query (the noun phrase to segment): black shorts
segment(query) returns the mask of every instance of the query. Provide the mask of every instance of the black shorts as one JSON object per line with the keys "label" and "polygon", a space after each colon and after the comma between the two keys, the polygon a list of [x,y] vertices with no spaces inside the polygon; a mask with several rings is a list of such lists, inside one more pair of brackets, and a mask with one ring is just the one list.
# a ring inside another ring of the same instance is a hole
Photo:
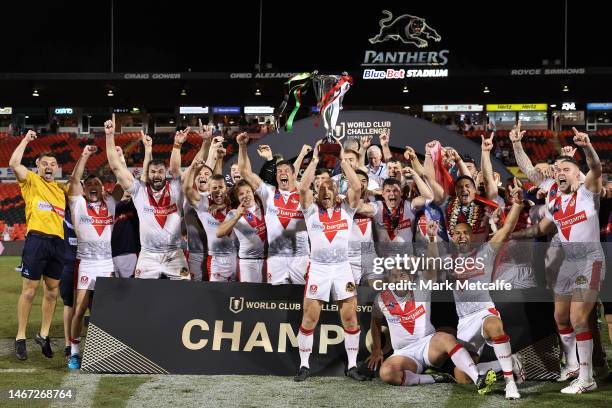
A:
{"label": "black shorts", "polygon": [[76,276],[78,273],[78,260],[75,259],[70,262],[66,262],[60,280],[59,286],[60,294],[62,298],[64,306],[73,307],[74,299],[74,293],[76,285]]}
{"label": "black shorts", "polygon": [[63,239],[53,236],[40,235],[35,233],[29,233],[26,238],[24,246],[22,261],[23,265],[21,275],[25,278],[32,280],[40,280],[42,275],[58,280],[61,278],[62,273],[64,266],[64,259],[65,243]]}

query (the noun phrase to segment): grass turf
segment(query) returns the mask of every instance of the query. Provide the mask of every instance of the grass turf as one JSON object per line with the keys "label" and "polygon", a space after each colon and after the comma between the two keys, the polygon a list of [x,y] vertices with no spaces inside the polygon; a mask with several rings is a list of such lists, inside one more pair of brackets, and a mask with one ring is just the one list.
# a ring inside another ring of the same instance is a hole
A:
{"label": "grass turf", "polygon": [[[558,393],[564,384],[557,383],[531,382],[520,389],[524,399],[508,402],[503,399],[503,383],[497,383],[492,395],[483,397],[476,394],[473,387],[457,385],[441,384],[413,387],[392,387],[379,382],[369,383],[359,383],[342,378],[313,378],[305,383],[298,384],[285,377],[257,376],[129,376],[76,374],[82,381],[96,383],[91,392],[76,388],[87,402],[86,406],[101,407],[146,406],[161,407],[184,405],[241,407],[286,406],[296,407],[307,406],[333,407],[346,406],[379,406],[406,407],[425,403],[430,406],[467,407],[491,405],[496,406],[529,407],[611,407],[612,395],[612,384],[598,381],[599,389],[595,392],[577,396],[568,396]],[[56,354],[52,360],[41,356],[40,348],[30,341],[28,345],[29,360],[22,362],[15,361],[12,352],[12,340],[16,332],[16,303],[21,289],[21,277],[13,270],[19,261],[19,257],[0,257],[0,340],[4,345],[0,350],[0,406],[46,407],[52,404],[48,401],[10,401],[6,399],[7,389],[57,389],[70,383],[63,355],[62,303],[59,298],[51,330]],[[27,336],[32,339],[40,325],[40,291],[31,312]],[[611,348],[605,329],[603,335],[609,353]],[[35,371],[31,372],[5,371],[25,369]]]}

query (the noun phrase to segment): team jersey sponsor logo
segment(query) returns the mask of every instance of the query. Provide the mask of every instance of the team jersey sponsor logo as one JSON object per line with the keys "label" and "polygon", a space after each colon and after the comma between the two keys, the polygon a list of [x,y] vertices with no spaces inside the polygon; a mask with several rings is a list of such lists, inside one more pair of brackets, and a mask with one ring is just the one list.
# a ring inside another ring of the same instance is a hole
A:
{"label": "team jersey sponsor logo", "polygon": [[354,218],[354,222],[357,226],[363,235],[365,236],[369,224],[370,224],[371,220],[372,219],[368,217],[356,216]]}
{"label": "team jersey sponsor logo", "polygon": [[563,218],[559,219],[558,221],[561,228],[568,228],[585,221],[588,219],[584,210],[580,212],[580,213]]}
{"label": "team jersey sponsor logo", "polygon": [[64,209],[60,208],[61,207],[54,206],[48,202],[44,201],[39,201],[37,205],[37,208],[42,211],[52,211],[56,213],[58,215],[63,218],[65,214],[65,213]]}
{"label": "team jersey sponsor logo", "polygon": [[113,218],[112,216],[102,217],[90,217],[83,215],[79,220],[81,224],[85,224],[97,226],[103,226],[112,225],[113,223]]}
{"label": "team jersey sponsor logo", "polygon": [[177,207],[176,203],[172,203],[171,205],[163,207],[157,207],[145,206],[144,208],[144,212],[153,214],[157,217],[158,216],[167,216],[173,213],[177,213]]}

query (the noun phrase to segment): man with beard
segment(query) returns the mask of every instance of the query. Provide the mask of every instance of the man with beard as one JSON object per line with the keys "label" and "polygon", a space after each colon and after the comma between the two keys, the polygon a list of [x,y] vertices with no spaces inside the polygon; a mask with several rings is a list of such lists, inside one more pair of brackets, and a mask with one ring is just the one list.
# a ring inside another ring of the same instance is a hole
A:
{"label": "man with beard", "polygon": [[67,188],[67,184],[55,182],[55,176],[59,166],[56,157],[52,152],[41,153],[36,161],[37,172],[29,171],[21,162],[28,144],[37,138],[35,131],[29,130],[10,157],[9,164],[15,175],[19,184],[25,204],[27,232],[22,259],[22,287],[17,307],[18,329],[15,341],[15,355],[18,360],[27,360],[26,341],[26,330],[32,304],[42,276],[44,284],[44,294],[42,302],[42,311],[41,328],[35,338],[36,343],[40,345],[44,355],[49,358],[53,358],[53,353],[48,335],[57,299],[60,278],[62,274],[65,246],[63,225],[66,201],[65,195]]}
{"label": "man with beard", "polygon": [[[506,399],[516,399],[520,398],[514,378],[515,370],[521,381],[523,380],[520,364],[512,355],[509,336],[504,332],[503,325],[499,312],[495,308],[488,290],[470,290],[457,287],[458,283],[491,283],[495,264],[496,254],[510,236],[515,227],[524,204],[521,189],[517,187],[510,190],[513,204],[502,228],[497,231],[489,241],[474,249],[474,245],[480,245],[474,239],[470,225],[466,223],[458,223],[450,235],[457,252],[448,258],[455,266],[452,275],[455,280],[454,295],[457,314],[459,318],[457,329],[457,339],[478,359],[482,353],[485,343],[490,345],[493,349],[504,375]],[[434,245],[432,257],[437,257],[437,247]],[[461,378],[460,373],[456,373],[456,378]]]}
{"label": "man with beard", "polygon": [[252,171],[247,151],[248,136],[245,132],[238,135],[236,139],[239,145],[239,154],[238,161],[241,175],[249,184],[255,188],[255,192],[263,203],[269,248],[267,263],[268,283],[276,285],[285,283],[304,284],[309,260],[309,248],[308,235],[299,199],[299,194],[296,188],[295,173],[292,163],[285,161],[279,161],[276,165],[276,175],[277,187],[265,183],[256,175]]}
{"label": "man with beard", "polygon": [[252,187],[244,180],[239,180],[233,187],[231,191],[231,200],[236,207],[229,212],[225,220],[217,229],[217,238],[231,236],[233,231],[239,242],[239,282],[261,283],[263,279],[266,243],[266,226],[263,211],[260,204],[256,198]]}
{"label": "man with beard", "polygon": [[351,165],[341,156],[341,166],[349,184],[345,200],[339,201],[336,186],[330,179],[322,183],[315,201],[310,188],[319,159],[321,140],[315,145],[313,157],[303,175],[300,184],[299,197],[311,244],[310,264],[305,289],[303,315],[298,335],[298,345],[301,363],[298,373],[294,378],[295,381],[305,381],[310,375],[309,359],[312,349],[314,331],[318,323],[323,302],[334,301],[338,302],[341,321],[344,328],[344,341],[348,359],[345,375],[360,382],[367,379],[357,372],[357,356],[359,349],[360,330],[356,312],[357,308],[356,287],[348,260],[348,251],[350,235],[349,223],[352,223],[353,217],[359,204],[361,185]]}
{"label": "man with beard", "polygon": [[114,118],[105,122],[106,146],[108,159],[110,167],[117,179],[118,184],[131,195],[138,214],[140,225],[140,239],[142,248],[138,258],[135,273],[135,278],[156,279],[165,276],[171,279],[189,280],[190,276],[186,261],[180,245],[181,235],[181,211],[183,198],[180,179],[180,149],[190,129],[177,132],[170,160],[170,168],[171,180],[166,180],[166,167],[164,161],[152,159],[147,169],[143,169],[147,175],[147,181],[135,180],[133,176],[122,163],[117,153],[114,139],[115,123]]}
{"label": "man with beard", "polygon": [[[85,146],[83,152],[74,169],[69,182],[68,196],[73,223],[77,237],[76,296],[70,334],[71,356],[68,362],[68,369],[81,369],[80,345],[83,316],[89,306],[91,293],[95,288],[97,277],[113,277],[114,268],[111,245],[111,237],[115,215],[116,201],[112,196],[104,196],[103,185],[100,179],[93,175],[87,176],[82,187],[81,180],[88,159],[98,149],[94,146]],[[119,189],[115,191],[118,197],[123,196],[123,191]]]}
{"label": "man with beard", "polygon": [[594,390],[598,387],[592,375],[593,335],[589,327],[589,316],[596,302],[601,283],[605,276],[605,259],[599,238],[599,217],[600,195],[602,191],[602,165],[586,133],[579,132],[574,128],[574,143],[583,150],[589,170],[582,183],[579,166],[573,159],[564,158],[557,165],[555,180],[558,190],[548,203],[546,217],[534,226],[513,234],[513,238],[531,238],[557,230],[565,256],[554,285],[555,301],[555,317],[567,363],[565,369],[566,378],[572,378],[572,372],[578,371],[578,377],[562,390],[561,393],[578,394]]}
{"label": "man with beard", "polygon": [[217,233],[220,226],[225,220],[229,211],[229,201],[226,193],[227,189],[224,176],[217,174],[213,175],[208,182],[208,192],[201,194],[193,192],[193,185],[194,175],[200,172],[204,165],[202,161],[197,159],[186,175],[187,179],[185,194],[190,204],[195,210],[207,236],[207,244],[208,254],[206,264],[209,281],[220,282],[236,281],[236,257],[235,236],[233,232],[226,236],[219,237]]}

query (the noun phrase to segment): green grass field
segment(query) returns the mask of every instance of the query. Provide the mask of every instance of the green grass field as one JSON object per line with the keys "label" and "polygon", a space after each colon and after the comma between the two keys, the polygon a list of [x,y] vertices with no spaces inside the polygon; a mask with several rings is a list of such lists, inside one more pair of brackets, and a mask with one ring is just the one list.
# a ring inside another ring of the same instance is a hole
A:
{"label": "green grass field", "polygon": [[[66,369],[63,354],[62,304],[59,300],[51,333],[56,354],[53,359],[44,358],[34,342],[28,342],[29,360],[20,363],[13,356],[13,341],[16,330],[16,304],[21,285],[21,277],[13,270],[19,261],[17,257],[0,257],[0,406],[44,407],[49,406],[100,407],[167,407],[171,406],[226,407],[256,407],[271,406],[294,407],[326,407],[363,406],[409,407],[423,403],[430,407],[453,407],[499,406],[522,407],[532,406],[561,408],[568,407],[612,407],[612,384],[599,380],[599,390],[585,395],[568,396],[558,393],[564,384],[541,382],[529,382],[519,388],[523,397],[520,401],[505,401],[502,384],[498,383],[493,394],[485,397],[476,395],[472,387],[445,384],[411,387],[393,387],[379,382],[359,383],[343,378],[314,378],[304,383],[295,383],[289,377],[253,376],[102,375],[71,373]],[[70,401],[40,401],[31,400],[17,401],[8,399],[8,389],[52,389],[69,388],[74,390],[76,398]],[[40,298],[38,297],[31,314],[27,337],[32,338],[40,327]],[[608,356],[612,356],[609,341],[606,336]]]}

